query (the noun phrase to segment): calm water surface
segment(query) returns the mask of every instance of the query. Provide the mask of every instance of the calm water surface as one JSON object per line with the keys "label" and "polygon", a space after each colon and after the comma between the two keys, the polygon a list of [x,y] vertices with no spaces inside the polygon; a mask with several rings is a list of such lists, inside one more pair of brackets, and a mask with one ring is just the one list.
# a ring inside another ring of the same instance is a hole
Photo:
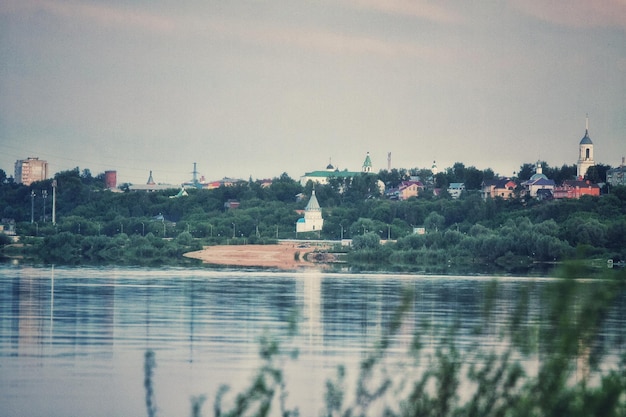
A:
{"label": "calm water surface", "polygon": [[[220,384],[229,384],[233,392],[246,386],[258,366],[258,338],[266,332],[276,336],[283,345],[297,347],[300,353],[298,361],[286,364],[290,405],[298,405],[303,416],[317,416],[323,402],[323,385],[339,364],[346,364],[353,375],[360,360],[364,357],[399,304],[403,288],[414,288],[415,305],[399,335],[397,350],[407,346],[416,323],[429,319],[438,329],[460,320],[462,337],[470,341],[484,301],[486,288],[493,278],[332,274],[312,271],[293,273],[235,270],[115,268],[42,268],[2,265],[0,271],[0,414],[10,416],[145,416],[144,355],[147,349],[155,351],[154,389],[159,416],[190,416],[190,396],[207,395],[203,414],[210,415],[215,394]],[[495,327],[501,325],[513,310],[522,287],[530,289],[531,310],[527,319],[528,326],[536,323],[542,314],[537,290],[550,279],[526,278],[500,278]],[[617,340],[625,334],[626,313],[623,305],[612,314],[604,337]],[[287,337],[287,324],[294,311],[299,311],[299,335],[292,340]],[[485,338],[484,344],[497,342]]]}

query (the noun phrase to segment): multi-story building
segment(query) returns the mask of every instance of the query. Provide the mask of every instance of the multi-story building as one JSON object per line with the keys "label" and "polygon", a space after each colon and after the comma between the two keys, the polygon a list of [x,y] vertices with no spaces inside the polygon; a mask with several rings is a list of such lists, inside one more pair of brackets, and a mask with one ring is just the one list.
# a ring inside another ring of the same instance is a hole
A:
{"label": "multi-story building", "polygon": [[619,167],[608,170],[606,174],[606,182],[611,186],[626,186],[626,158],[622,157],[622,162]]}
{"label": "multi-story building", "polygon": [[486,180],[482,182],[481,194],[483,199],[499,197],[503,199],[512,199],[515,195],[515,191],[517,184],[512,180],[508,178],[502,178],[500,179]]}
{"label": "multi-story building", "polygon": [[33,182],[46,180],[48,177],[48,164],[46,160],[41,160],[37,157],[29,157],[24,160],[17,160],[15,164],[14,178],[16,183],[21,183],[28,186]]}
{"label": "multi-story building", "polygon": [[421,181],[413,180],[401,182],[397,188],[393,188],[387,191],[386,194],[389,198],[394,199],[401,200],[406,200],[412,197],[417,197],[420,191],[424,189],[424,185]]}

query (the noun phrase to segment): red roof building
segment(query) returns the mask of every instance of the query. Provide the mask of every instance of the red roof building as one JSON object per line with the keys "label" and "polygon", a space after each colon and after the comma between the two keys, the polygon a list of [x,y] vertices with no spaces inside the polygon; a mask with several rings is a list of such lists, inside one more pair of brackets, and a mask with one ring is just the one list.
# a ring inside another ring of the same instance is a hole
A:
{"label": "red roof building", "polygon": [[561,187],[556,187],[553,191],[553,196],[555,199],[562,198],[573,198],[577,199],[584,195],[596,196],[600,196],[600,187],[596,184],[590,183],[589,181],[571,180],[565,180]]}

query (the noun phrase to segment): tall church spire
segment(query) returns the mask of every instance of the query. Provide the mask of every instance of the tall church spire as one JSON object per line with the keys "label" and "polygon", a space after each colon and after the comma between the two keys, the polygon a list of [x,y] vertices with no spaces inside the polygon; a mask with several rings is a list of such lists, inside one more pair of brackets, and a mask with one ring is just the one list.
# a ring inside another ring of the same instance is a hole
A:
{"label": "tall church spire", "polygon": [[595,165],[593,154],[593,143],[590,138],[588,130],[589,128],[589,119],[587,113],[586,118],[586,126],[585,133],[584,137],[580,140],[579,147],[579,156],[577,164],[577,177],[582,179],[587,172],[588,168]]}
{"label": "tall church spire", "polygon": [[371,172],[372,168],[372,164],[369,152],[367,152],[365,160],[362,167],[362,171],[367,173]]}

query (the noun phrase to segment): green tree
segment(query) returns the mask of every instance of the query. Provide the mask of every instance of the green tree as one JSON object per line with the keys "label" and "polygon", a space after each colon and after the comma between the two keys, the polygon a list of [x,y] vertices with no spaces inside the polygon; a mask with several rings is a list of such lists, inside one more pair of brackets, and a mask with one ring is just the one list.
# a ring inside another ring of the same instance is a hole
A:
{"label": "green tree", "polygon": [[280,177],[273,179],[272,183],[269,188],[275,199],[284,202],[294,202],[298,194],[302,192],[302,186],[297,182],[289,177],[287,173],[283,173]]}
{"label": "green tree", "polygon": [[467,190],[480,190],[484,177],[483,171],[481,171],[474,167],[470,166],[465,169],[465,173],[463,181]]}
{"label": "green tree", "polygon": [[611,169],[611,165],[597,164],[588,168],[588,169],[585,175],[585,179],[593,183],[601,183],[606,182],[606,174],[609,169]]}
{"label": "green tree", "polygon": [[443,229],[445,222],[445,217],[435,212],[431,212],[424,220],[424,224],[427,230],[431,232],[435,232]]}
{"label": "green tree", "polygon": [[521,165],[519,170],[517,174],[517,177],[519,181],[525,181],[529,179],[535,173],[536,165],[537,164],[527,163],[523,163],[525,164]]}
{"label": "green tree", "polygon": [[390,170],[392,171],[382,170],[378,173],[378,178],[389,188],[393,188],[397,187],[403,181],[408,180],[409,176],[406,169],[398,169],[394,168]]}
{"label": "green tree", "polygon": [[380,245],[380,237],[375,232],[369,232],[362,235],[358,235],[354,237],[352,241],[352,245],[355,250],[370,249],[377,249]]}

